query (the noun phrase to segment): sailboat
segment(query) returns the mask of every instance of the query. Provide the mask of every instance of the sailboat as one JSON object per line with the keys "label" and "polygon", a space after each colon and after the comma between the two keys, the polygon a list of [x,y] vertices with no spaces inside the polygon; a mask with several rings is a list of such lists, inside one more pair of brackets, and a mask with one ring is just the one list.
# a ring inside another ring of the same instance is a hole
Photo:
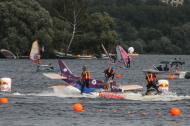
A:
{"label": "sailboat", "polygon": [[53,66],[52,68],[51,64],[46,65],[42,65],[40,62],[40,49],[39,45],[38,40],[37,40],[33,42],[32,47],[30,53],[30,57],[29,55],[31,62],[32,60],[32,64],[36,65],[37,69],[36,71],[38,72],[39,71],[54,71]]}

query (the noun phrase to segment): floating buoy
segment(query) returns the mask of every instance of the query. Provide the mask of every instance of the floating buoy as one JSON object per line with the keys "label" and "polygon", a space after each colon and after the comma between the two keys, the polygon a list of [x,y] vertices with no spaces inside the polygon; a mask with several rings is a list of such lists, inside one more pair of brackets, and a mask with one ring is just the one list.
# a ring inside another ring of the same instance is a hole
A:
{"label": "floating buoy", "polygon": [[76,112],[84,112],[84,108],[83,108],[82,104],[78,103],[75,103],[73,106],[73,111]]}
{"label": "floating buoy", "polygon": [[174,107],[170,109],[170,115],[173,116],[177,117],[181,115],[181,112],[179,108],[178,107]]}
{"label": "floating buoy", "polygon": [[120,74],[116,74],[116,78],[119,79],[122,77]]}
{"label": "floating buoy", "polygon": [[0,91],[5,92],[10,92],[11,90],[11,78],[0,78]]}
{"label": "floating buoy", "polygon": [[130,54],[134,53],[134,49],[135,51],[134,47],[130,47],[129,46],[128,51]]}
{"label": "floating buoy", "polygon": [[0,104],[8,104],[9,103],[9,99],[7,98],[0,98]]}
{"label": "floating buoy", "polygon": [[174,75],[172,74],[169,75],[169,80],[174,80]]}

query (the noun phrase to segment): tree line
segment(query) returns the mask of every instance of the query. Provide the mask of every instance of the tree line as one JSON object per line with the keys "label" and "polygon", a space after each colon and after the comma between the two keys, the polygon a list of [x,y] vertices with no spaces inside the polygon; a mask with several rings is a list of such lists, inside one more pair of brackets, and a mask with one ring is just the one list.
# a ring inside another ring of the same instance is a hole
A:
{"label": "tree line", "polygon": [[1,0],[0,3],[0,47],[11,50],[14,53],[19,56],[24,55],[29,55],[30,49],[33,41],[37,39],[39,40],[41,46],[45,47],[44,57],[54,57],[54,50],[70,53],[71,52],[75,54],[98,54],[103,52],[101,45],[102,42],[109,51],[113,51],[117,43],[120,44],[126,49],[130,46],[135,47],[137,53],[160,54],[190,54],[189,47],[190,49],[190,5],[188,0],[185,1],[183,6],[175,7],[162,3],[157,0],[82,0]]}

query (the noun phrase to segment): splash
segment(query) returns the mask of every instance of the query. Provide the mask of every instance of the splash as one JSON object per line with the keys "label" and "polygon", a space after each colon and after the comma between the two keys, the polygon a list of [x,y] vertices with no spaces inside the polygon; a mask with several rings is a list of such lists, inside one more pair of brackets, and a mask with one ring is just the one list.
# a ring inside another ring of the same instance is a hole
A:
{"label": "splash", "polygon": [[[34,93],[26,94],[22,94],[18,92],[13,93],[9,94],[5,94],[7,95],[22,96],[30,96],[28,95],[37,96],[44,96],[55,97],[72,98],[100,98],[99,96],[99,92],[94,92],[89,94],[83,93],[81,96],[80,91],[80,90],[71,86],[63,86],[59,85],[61,86],[53,86],[48,88],[51,90],[40,92],[42,93]],[[168,94],[156,95],[144,95],[141,93],[118,93],[118,95],[124,96],[125,100],[129,100],[144,101],[174,101],[181,100],[190,99],[190,96],[179,96],[175,93],[171,92],[166,93]]]}
{"label": "splash", "polygon": [[53,96],[57,97],[70,98],[68,97],[76,98],[80,98],[84,97],[91,98],[95,98],[99,97],[99,93],[97,92],[95,92],[88,94],[85,93],[81,94],[80,90],[72,86],[65,86],[59,85],[61,86],[53,86],[48,88],[52,89],[48,91],[44,91],[40,93],[36,94],[28,94],[28,95],[43,96]]}
{"label": "splash", "polygon": [[179,100],[190,99],[190,96],[179,96],[175,93],[171,92],[166,93],[168,94],[154,95],[143,95],[139,93],[126,93],[124,94],[125,98],[125,99],[129,100],[133,100],[146,101],[175,101]]}

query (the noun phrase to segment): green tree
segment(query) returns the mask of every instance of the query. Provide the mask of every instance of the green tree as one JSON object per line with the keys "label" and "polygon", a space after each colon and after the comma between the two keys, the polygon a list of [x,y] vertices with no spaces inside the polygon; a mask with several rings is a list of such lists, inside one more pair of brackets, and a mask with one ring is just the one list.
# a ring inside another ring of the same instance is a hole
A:
{"label": "green tree", "polygon": [[177,54],[181,53],[181,49],[173,44],[172,44],[171,40],[167,37],[163,36],[165,37],[161,37],[160,40],[160,50],[161,50],[163,54]]}
{"label": "green tree", "polygon": [[31,47],[32,42],[36,39],[38,39],[40,43],[40,45],[43,45],[48,48],[46,48],[49,53],[51,50],[51,45],[53,33],[52,26],[52,20],[48,12],[43,8],[39,5],[39,3],[34,0],[28,0],[30,1],[22,0],[11,0],[9,1],[1,1],[0,4],[0,22],[1,24],[0,29],[2,34],[0,35],[0,39],[1,43],[0,44],[1,48],[4,48],[9,49],[18,55],[28,55]]}
{"label": "green tree", "polygon": [[73,1],[67,0],[61,0],[63,1],[57,0],[52,0],[51,3],[52,5],[50,9],[51,10],[51,14],[54,18],[55,33],[56,31],[57,35],[55,36],[55,40],[59,40],[59,42],[54,46],[58,47],[59,45],[59,49],[57,50],[63,50],[67,53],[72,45],[73,42],[77,42],[75,40],[76,35],[80,35],[80,33],[83,29],[81,27],[82,23],[83,25],[86,19],[87,11],[86,0],[71,0]]}
{"label": "green tree", "polygon": [[90,15],[90,19],[88,23],[88,28],[85,30],[89,31],[93,31],[96,35],[96,39],[97,38],[95,42],[96,46],[94,47],[100,47],[101,43],[103,43],[106,47],[107,48],[110,50],[112,49],[115,44],[116,40],[118,36],[116,31],[114,30],[115,24],[114,20],[109,14],[104,12],[105,13],[96,12],[98,13],[93,13]]}
{"label": "green tree", "polygon": [[135,48],[135,52],[140,53],[144,53],[146,47],[145,43],[142,39],[138,39],[134,41],[131,41],[129,44],[129,46],[131,46]]}

